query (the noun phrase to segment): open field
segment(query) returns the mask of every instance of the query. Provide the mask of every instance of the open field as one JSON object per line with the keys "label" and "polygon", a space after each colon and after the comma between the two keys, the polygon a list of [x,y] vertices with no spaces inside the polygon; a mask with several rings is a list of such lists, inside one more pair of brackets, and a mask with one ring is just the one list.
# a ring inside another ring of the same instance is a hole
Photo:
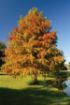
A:
{"label": "open field", "polygon": [[4,75],[0,75],[0,105],[70,105],[70,97],[66,96],[63,92],[58,90],[59,89],[53,88],[54,87],[44,85],[44,81],[40,81],[43,79],[40,77],[39,76],[40,84],[38,85],[29,85],[30,81],[32,81],[32,78],[28,76],[29,77],[21,77],[16,79],[11,76]]}

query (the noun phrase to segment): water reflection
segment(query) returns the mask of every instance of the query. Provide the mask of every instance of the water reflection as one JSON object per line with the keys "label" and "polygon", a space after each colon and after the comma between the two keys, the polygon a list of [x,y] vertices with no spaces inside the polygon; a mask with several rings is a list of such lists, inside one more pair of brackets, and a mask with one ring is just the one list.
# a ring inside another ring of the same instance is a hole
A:
{"label": "water reflection", "polygon": [[64,90],[65,93],[69,96],[70,96],[70,80],[69,80],[65,81],[65,82],[67,86]]}

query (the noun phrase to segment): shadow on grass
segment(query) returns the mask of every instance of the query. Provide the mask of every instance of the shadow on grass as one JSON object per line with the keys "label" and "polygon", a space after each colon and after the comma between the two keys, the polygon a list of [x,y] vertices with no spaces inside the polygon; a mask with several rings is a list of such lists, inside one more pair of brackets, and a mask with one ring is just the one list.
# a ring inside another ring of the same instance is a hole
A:
{"label": "shadow on grass", "polygon": [[0,105],[70,105],[70,100],[69,99],[70,97],[65,96],[63,93],[53,92],[55,91],[51,91],[44,89],[34,88],[30,87],[32,88],[22,89],[24,90],[19,90],[4,88],[0,88]]}

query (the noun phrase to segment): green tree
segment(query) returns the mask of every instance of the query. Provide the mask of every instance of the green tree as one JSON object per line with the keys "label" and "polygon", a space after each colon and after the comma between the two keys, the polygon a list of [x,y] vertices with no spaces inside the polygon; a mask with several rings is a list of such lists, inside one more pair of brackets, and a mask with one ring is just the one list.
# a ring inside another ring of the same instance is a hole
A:
{"label": "green tree", "polygon": [[6,45],[2,42],[0,40],[0,68],[4,63],[4,55],[5,57],[4,52],[4,51],[6,47]]}
{"label": "green tree", "polygon": [[70,70],[70,61],[67,65],[68,70]]}

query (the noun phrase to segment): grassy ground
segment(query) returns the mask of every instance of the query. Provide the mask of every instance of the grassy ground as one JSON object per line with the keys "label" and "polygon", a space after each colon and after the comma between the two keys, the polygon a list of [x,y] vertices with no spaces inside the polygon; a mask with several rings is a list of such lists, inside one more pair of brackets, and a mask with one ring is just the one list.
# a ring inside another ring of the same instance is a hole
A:
{"label": "grassy ground", "polygon": [[58,90],[59,89],[53,88],[54,87],[43,85],[45,84],[42,80],[41,82],[42,78],[40,77],[39,76],[40,84],[38,85],[29,85],[29,84],[32,79],[32,78],[28,76],[29,77],[23,77],[23,78],[21,77],[16,79],[11,77],[11,76],[4,75],[0,75],[0,105],[70,105],[70,97],[67,97],[63,92]]}

